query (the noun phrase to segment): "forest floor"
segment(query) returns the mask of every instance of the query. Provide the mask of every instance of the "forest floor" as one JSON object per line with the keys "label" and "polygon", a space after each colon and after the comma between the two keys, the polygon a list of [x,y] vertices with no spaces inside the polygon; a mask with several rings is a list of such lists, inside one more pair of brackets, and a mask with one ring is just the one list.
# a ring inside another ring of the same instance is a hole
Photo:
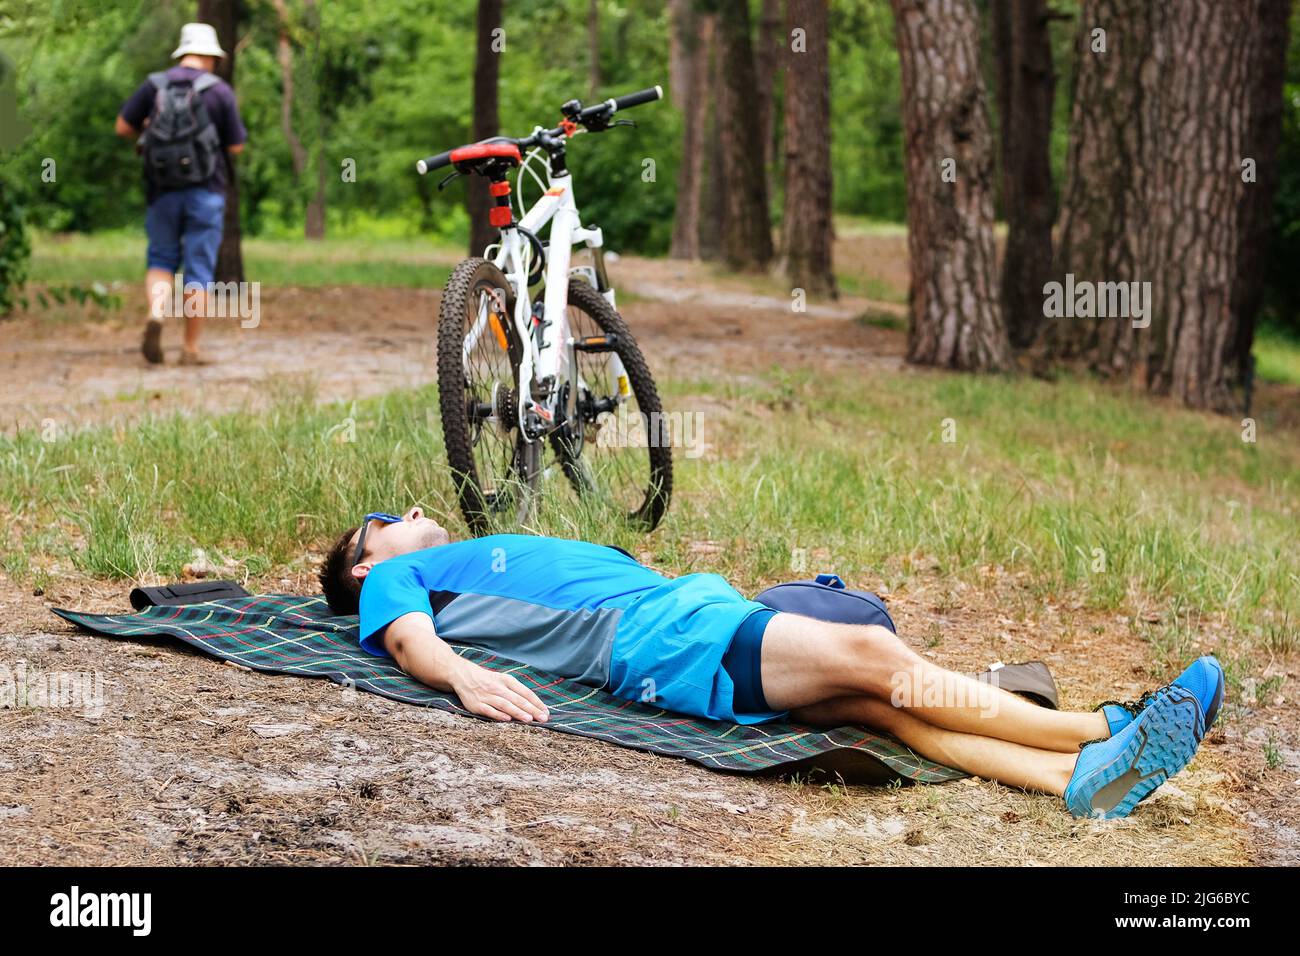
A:
{"label": "forest floor", "polygon": [[[536,728],[482,722],[343,690],[327,682],[268,676],[221,664],[175,643],[103,639],[76,631],[50,614],[50,606],[121,612],[130,585],[61,564],[56,574],[0,573],[0,662],[34,671],[102,673],[108,700],[101,716],[22,706],[0,711],[0,836],[7,862],[53,864],[375,863],[554,864],[1300,864],[1300,720],[1295,643],[1250,657],[1250,672],[1234,673],[1234,694],[1192,766],[1124,821],[1075,821],[1055,799],[972,779],[938,786],[869,788],[745,778]],[[417,288],[278,286],[262,291],[262,323],[256,330],[214,321],[203,342],[216,364],[196,370],[177,367],[172,329],[167,366],[147,369],[138,355],[141,296],[127,289],[122,312],[52,322],[28,316],[7,324],[0,350],[0,434],[41,427],[130,429],[134,421],[175,410],[216,411],[273,403],[284,380],[310,380],[319,401],[351,400],[429,384],[438,292]],[[778,282],[731,279],[699,265],[626,258],[614,266],[622,307],[660,380],[749,379],[775,368],[862,376],[862,383],[918,374],[905,366],[898,287],[906,269],[905,242],[870,238],[844,245],[842,259],[872,261],[879,297],[849,296],[796,313]],[[1001,567],[956,585],[936,568],[920,567],[888,590],[899,632],[920,652],[954,669],[979,669],[995,660],[1043,659],[1057,676],[1065,706],[1084,708],[1106,698],[1136,696],[1174,665],[1134,625],[1142,609],[1099,610],[1064,593],[1041,602]],[[249,578],[250,590],[314,593],[310,562],[277,567]],[[1265,385],[1259,400],[1296,444],[1297,389]],[[1232,627],[1208,619],[1184,650],[1206,653],[1233,644]],[[695,543],[708,556],[711,529],[701,526]]]}

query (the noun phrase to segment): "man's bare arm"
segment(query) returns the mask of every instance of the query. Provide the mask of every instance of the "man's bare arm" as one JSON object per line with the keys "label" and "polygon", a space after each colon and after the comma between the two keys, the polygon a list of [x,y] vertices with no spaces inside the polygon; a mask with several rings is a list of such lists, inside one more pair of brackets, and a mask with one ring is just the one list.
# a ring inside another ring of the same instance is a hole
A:
{"label": "man's bare arm", "polygon": [[227,151],[234,156],[243,152],[246,144],[242,143],[233,145],[227,147]]}
{"label": "man's bare arm", "polygon": [[484,668],[462,658],[437,636],[432,618],[423,612],[411,612],[398,618],[388,625],[384,637],[384,645],[403,671],[434,689],[455,692],[465,707],[473,713],[501,721],[518,720],[526,722],[547,720],[549,715],[545,706],[537,696],[514,677]]}
{"label": "man's bare arm", "polygon": [[126,138],[132,138],[140,136],[140,130],[129,124],[120,114],[116,117],[115,124],[115,131],[116,135]]}

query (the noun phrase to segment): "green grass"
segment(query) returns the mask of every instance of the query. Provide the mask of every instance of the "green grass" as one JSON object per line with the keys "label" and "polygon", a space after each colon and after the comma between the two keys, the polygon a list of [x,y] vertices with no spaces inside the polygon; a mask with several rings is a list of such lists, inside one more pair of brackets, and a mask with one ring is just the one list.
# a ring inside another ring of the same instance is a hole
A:
{"label": "green grass", "polygon": [[1269,326],[1264,326],[1257,331],[1253,351],[1256,362],[1256,377],[1261,380],[1300,386],[1300,336]]}
{"label": "green grass", "polygon": [[[270,285],[362,285],[422,288],[440,286],[450,268],[464,253],[417,238],[328,239],[313,244],[296,239],[247,238],[242,244],[247,279]],[[142,233],[113,232],[96,234],[40,235],[35,237],[29,281],[57,285],[89,285],[93,283],[144,283],[145,241]]]}
{"label": "green grass", "polygon": [[[1200,615],[1222,615],[1262,648],[1294,650],[1300,611],[1300,552],[1294,547],[1300,458],[1293,434],[1245,445],[1234,423],[1096,389],[1087,383],[910,373],[861,377],[773,369],[745,383],[663,382],[668,408],[702,415],[706,455],[676,460],[676,498],[663,526],[647,539],[595,509],[549,507],[531,529],[651,550],[658,564],[671,572],[717,571],[744,589],[829,569],[863,585],[893,587],[923,573],[974,582],[989,565],[1024,573],[1027,602],[1077,600],[1095,609],[1163,606],[1171,626],[1148,634],[1158,656],[1178,657]],[[258,573],[294,566],[367,509],[401,509],[417,501],[460,526],[445,468],[433,389],[401,392],[352,405],[318,404],[310,387],[286,380],[265,400],[266,408],[208,418],[172,414],[118,430],[94,428],[45,444],[35,430],[0,439],[0,507],[7,517],[4,565],[9,574],[28,579],[66,566],[103,577],[175,576],[197,546]],[[952,419],[956,442],[943,442],[944,419]],[[569,500],[561,475],[549,494]],[[719,548],[695,548],[705,538]]]}

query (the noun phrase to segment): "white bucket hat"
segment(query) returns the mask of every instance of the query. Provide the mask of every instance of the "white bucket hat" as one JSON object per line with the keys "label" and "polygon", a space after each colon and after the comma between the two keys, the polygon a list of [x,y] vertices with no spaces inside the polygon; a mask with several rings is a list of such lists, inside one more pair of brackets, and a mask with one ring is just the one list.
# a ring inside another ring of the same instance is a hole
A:
{"label": "white bucket hat", "polygon": [[182,26],[180,44],[172,55],[173,60],[188,54],[205,55],[219,57],[226,57],[225,51],[220,47],[215,29],[212,25],[204,23],[188,23]]}

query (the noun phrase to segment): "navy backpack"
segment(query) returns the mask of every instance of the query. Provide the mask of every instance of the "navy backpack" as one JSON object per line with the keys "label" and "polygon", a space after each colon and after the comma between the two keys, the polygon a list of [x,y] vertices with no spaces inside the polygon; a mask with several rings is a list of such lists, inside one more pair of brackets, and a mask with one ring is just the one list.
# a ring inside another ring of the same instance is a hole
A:
{"label": "navy backpack", "polygon": [[865,625],[880,625],[896,633],[896,628],[882,600],[872,592],[849,590],[838,575],[822,573],[814,579],[779,584],[767,589],[755,596],[754,600],[777,611],[793,613],[829,622]]}

